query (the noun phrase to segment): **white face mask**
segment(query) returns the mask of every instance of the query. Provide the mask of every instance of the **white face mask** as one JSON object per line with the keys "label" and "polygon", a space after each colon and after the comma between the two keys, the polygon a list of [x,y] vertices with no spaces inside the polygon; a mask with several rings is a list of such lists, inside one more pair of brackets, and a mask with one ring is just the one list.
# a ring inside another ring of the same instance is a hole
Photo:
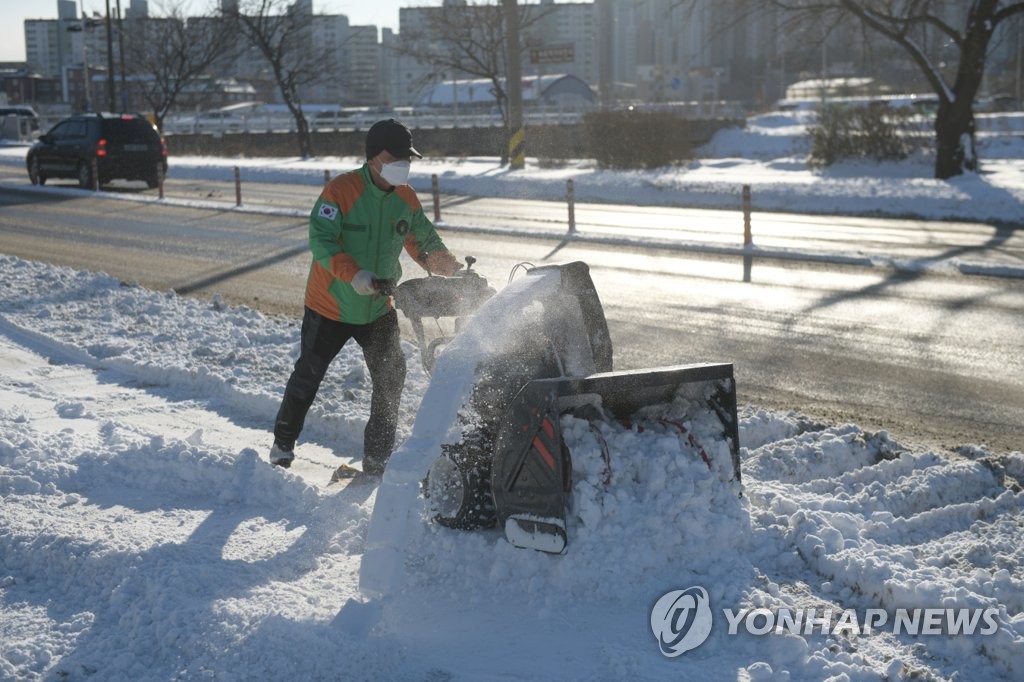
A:
{"label": "white face mask", "polygon": [[389,163],[382,163],[380,174],[384,180],[392,186],[396,186],[403,185],[407,183],[410,171],[410,160],[401,160]]}

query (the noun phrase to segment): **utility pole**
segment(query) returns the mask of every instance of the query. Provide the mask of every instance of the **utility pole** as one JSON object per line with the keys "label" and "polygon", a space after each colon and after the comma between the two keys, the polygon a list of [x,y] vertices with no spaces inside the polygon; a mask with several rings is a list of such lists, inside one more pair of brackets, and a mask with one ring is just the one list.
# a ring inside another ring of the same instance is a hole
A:
{"label": "utility pole", "polygon": [[1016,92],[1017,108],[1019,112],[1024,107],[1024,100],[1022,100],[1022,57],[1024,57],[1024,17],[1018,14],[1017,21],[1017,49],[1016,72]]}
{"label": "utility pole", "polygon": [[92,110],[89,69],[88,48],[88,30],[94,28],[97,24],[97,20],[89,19],[86,14],[83,6],[81,20],[67,27],[65,31],[74,32],[81,32],[82,36],[82,67],[84,102],[84,111],[88,112]]}
{"label": "utility pole", "polygon": [[116,0],[116,4],[119,54],[120,67],[121,99],[121,111],[124,112],[128,110],[128,94],[126,86],[124,44],[125,40],[123,28],[121,4],[121,0]]}
{"label": "utility pole", "polygon": [[69,97],[67,78],[67,69],[66,58],[64,52],[64,45],[66,38],[66,32],[64,24],[64,13],[58,10],[57,27],[57,38],[58,64],[60,65],[61,87],[61,103],[68,103]]}
{"label": "utility pole", "polygon": [[89,112],[93,111],[92,95],[89,71],[87,36],[87,24],[85,19],[83,19],[82,29],[83,45],[83,84],[85,96],[85,111]]}
{"label": "utility pole", "polygon": [[502,0],[505,15],[507,50],[507,84],[509,99],[509,151],[510,170],[524,169],[525,163],[523,116],[520,40],[520,21],[517,0]]}
{"label": "utility pole", "polygon": [[109,102],[109,111],[113,112],[117,111],[115,87],[114,82],[114,69],[113,46],[112,42],[113,35],[110,6],[110,0],[106,0],[106,13],[105,20],[107,51],[108,75],[107,77]]}
{"label": "utility pole", "polygon": [[609,109],[613,103],[613,88],[614,76],[613,61],[614,57],[613,30],[613,14],[610,0],[596,0],[598,15],[599,48],[598,53],[600,101],[603,109]]}
{"label": "utility pole", "polygon": [[82,17],[81,22],[77,22],[65,28],[65,30],[71,33],[82,33],[82,87],[85,94],[85,112],[92,112],[92,94],[89,87],[89,30],[94,29],[101,24],[101,20],[96,18],[90,18],[85,12],[85,4],[83,0],[82,9]]}

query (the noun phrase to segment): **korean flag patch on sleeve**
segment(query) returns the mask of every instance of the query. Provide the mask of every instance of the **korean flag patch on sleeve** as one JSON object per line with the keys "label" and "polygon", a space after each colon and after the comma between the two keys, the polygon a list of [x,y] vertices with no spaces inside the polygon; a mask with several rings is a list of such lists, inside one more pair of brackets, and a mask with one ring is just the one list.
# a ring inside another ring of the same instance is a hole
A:
{"label": "korean flag patch on sleeve", "polygon": [[329,203],[322,201],[320,204],[317,214],[318,217],[327,219],[333,222],[338,218],[339,212],[338,207]]}

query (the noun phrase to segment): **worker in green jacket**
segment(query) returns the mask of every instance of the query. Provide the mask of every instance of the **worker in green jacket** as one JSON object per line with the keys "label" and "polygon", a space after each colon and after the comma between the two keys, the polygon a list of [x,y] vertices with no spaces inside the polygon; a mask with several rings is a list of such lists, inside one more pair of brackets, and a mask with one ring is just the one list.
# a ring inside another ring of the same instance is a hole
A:
{"label": "worker in green jacket", "polygon": [[[372,382],[371,412],[364,432],[363,473],[380,476],[394,446],[400,399],[406,372],[396,313],[389,297],[377,292],[378,280],[399,280],[401,273],[399,258],[403,249],[428,272],[451,277],[461,266],[445,246],[423,211],[415,192],[407,183],[411,157],[423,158],[412,145],[412,133],[401,123],[391,118],[372,125],[366,137],[366,162],[361,168],[337,176],[326,184],[310,215],[309,239],[312,261],[306,287],[300,354],[288,381],[275,424],[270,462],[288,468],[294,459],[294,448],[308,412],[331,361],[352,337],[362,349]],[[334,477],[342,477],[356,471],[343,465]]]}

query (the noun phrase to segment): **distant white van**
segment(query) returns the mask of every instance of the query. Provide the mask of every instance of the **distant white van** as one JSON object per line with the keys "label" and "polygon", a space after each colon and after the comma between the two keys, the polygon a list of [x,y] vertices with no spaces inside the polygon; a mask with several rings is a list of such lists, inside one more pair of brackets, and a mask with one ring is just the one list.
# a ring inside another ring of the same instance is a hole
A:
{"label": "distant white van", "polygon": [[15,116],[17,121],[16,128],[17,134],[9,136],[25,139],[36,137],[39,133],[40,129],[40,123],[38,115],[32,107],[27,105],[8,105],[4,106],[0,106],[0,126],[8,116]]}
{"label": "distant white van", "polygon": [[196,115],[190,122],[192,131],[197,133],[204,132],[222,133],[227,132],[240,132],[248,130],[248,120],[263,114],[263,102],[244,102],[223,107]]}
{"label": "distant white van", "polygon": [[207,112],[197,115],[193,120],[193,129],[197,132],[237,132],[243,130],[245,120],[241,117],[231,113],[215,111],[213,112]]}

